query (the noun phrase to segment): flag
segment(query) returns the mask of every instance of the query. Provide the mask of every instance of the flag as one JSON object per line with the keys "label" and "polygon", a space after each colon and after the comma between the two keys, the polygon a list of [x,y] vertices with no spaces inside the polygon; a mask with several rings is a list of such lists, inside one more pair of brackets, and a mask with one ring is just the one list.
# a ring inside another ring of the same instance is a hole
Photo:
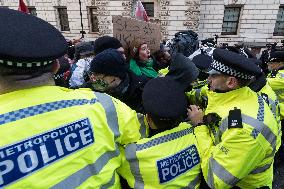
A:
{"label": "flag", "polygon": [[19,5],[18,10],[25,13],[29,13],[29,9],[28,8],[24,2],[23,0],[19,0]]}
{"label": "flag", "polygon": [[135,17],[136,19],[148,22],[149,20],[149,19],[145,10],[143,6],[143,5],[140,0],[138,0],[137,3],[135,11]]}

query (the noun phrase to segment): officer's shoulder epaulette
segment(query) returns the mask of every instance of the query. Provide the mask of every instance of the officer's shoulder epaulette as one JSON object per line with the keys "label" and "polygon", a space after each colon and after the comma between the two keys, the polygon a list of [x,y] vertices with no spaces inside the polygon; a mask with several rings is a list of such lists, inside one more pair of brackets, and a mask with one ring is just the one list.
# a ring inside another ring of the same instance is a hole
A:
{"label": "officer's shoulder epaulette", "polygon": [[235,128],[243,128],[242,121],[241,110],[236,108],[236,106],[234,109],[229,111],[228,120],[228,129]]}

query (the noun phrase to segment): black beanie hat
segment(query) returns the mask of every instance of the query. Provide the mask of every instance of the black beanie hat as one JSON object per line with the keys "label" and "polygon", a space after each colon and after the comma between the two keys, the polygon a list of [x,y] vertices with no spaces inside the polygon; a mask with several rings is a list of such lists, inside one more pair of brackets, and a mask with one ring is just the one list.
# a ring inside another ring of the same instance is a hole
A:
{"label": "black beanie hat", "polygon": [[103,51],[110,48],[114,49],[118,49],[118,48],[122,47],[122,45],[119,40],[113,37],[107,36],[103,36],[95,40],[94,45],[94,53],[97,54],[98,54]]}
{"label": "black beanie hat", "polygon": [[187,100],[186,96],[184,92],[184,88],[176,81],[171,78],[167,77],[159,77],[150,80],[145,86],[143,90],[142,97],[143,106],[145,110],[145,112],[153,116],[161,118],[174,119],[180,118],[186,114],[187,106]]}
{"label": "black beanie hat", "polygon": [[105,50],[95,56],[90,65],[90,72],[98,73],[107,75],[111,76],[115,76],[120,78],[122,79],[126,76],[128,68],[124,58],[120,52],[119,52],[115,49],[108,49],[106,50]]}

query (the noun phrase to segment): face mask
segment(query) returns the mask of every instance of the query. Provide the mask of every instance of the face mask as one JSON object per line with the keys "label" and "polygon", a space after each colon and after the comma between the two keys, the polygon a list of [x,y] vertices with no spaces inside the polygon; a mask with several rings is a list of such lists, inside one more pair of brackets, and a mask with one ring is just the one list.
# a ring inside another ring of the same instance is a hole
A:
{"label": "face mask", "polygon": [[108,84],[105,80],[101,79],[98,79],[96,80],[91,84],[94,89],[95,90],[103,92],[106,91],[109,86],[109,82]]}

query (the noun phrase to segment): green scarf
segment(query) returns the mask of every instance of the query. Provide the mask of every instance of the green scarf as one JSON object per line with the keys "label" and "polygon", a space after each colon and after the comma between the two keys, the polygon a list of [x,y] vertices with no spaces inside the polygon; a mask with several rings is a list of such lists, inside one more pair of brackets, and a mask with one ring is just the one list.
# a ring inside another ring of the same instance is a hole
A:
{"label": "green scarf", "polygon": [[133,59],[131,59],[130,62],[130,70],[134,72],[135,74],[139,76],[144,75],[150,78],[155,78],[159,75],[158,74],[153,68],[153,59],[151,59],[148,61],[142,62],[143,66],[138,66],[135,60]]}

